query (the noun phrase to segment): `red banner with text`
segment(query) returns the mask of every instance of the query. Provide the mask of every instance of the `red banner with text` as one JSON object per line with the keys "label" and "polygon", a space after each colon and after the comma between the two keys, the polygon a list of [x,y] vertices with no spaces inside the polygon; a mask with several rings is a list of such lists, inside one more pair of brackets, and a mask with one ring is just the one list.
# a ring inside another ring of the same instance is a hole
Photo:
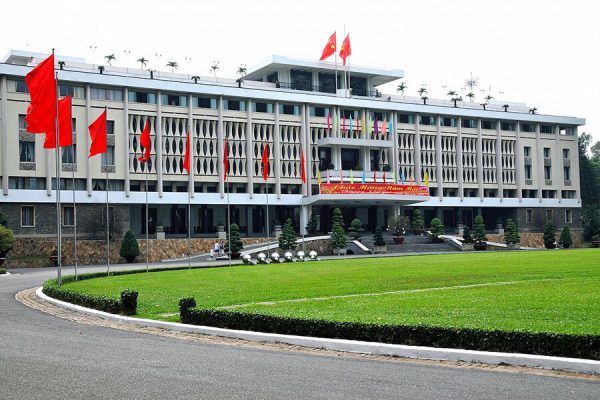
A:
{"label": "red banner with text", "polygon": [[426,186],[376,183],[372,184],[364,183],[349,184],[341,183],[337,183],[335,184],[320,184],[320,190],[321,194],[380,194],[393,195],[416,196],[429,196],[429,188]]}

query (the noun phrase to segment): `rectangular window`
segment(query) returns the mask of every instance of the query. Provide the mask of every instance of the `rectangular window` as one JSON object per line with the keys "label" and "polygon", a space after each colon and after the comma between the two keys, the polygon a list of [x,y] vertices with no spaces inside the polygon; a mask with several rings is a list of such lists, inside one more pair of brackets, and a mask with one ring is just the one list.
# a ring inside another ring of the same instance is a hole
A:
{"label": "rectangular window", "polygon": [[8,91],[12,92],[21,93],[29,93],[28,89],[24,80],[8,80],[8,88],[7,86]]}
{"label": "rectangular window", "polygon": [[252,102],[253,108],[252,112],[269,113],[273,113],[273,106],[271,103],[257,102]]}
{"label": "rectangular window", "polygon": [[[105,88],[91,87],[90,94],[91,100],[111,101],[115,101],[122,102],[123,100],[123,91],[119,89],[111,89]],[[129,92],[129,101],[134,101],[131,94],[136,92]]]}
{"label": "rectangular window", "polygon": [[564,199],[575,199],[576,195],[576,191],[574,190],[562,190],[561,193],[561,197]]}
{"label": "rectangular window", "polygon": [[434,116],[420,115],[419,122],[420,124],[425,125],[435,125],[436,123],[436,119]]}
{"label": "rectangular window", "polygon": [[280,113],[290,115],[300,115],[299,106],[296,105],[284,104],[280,104]]}
{"label": "rectangular window", "polygon": [[546,134],[551,134],[552,132],[552,126],[550,125],[540,125],[540,132]]}
{"label": "rectangular window", "polygon": [[21,227],[34,227],[35,225],[35,207],[33,206],[22,206],[21,209]]}
{"label": "rectangular window", "polygon": [[217,100],[216,98],[212,98],[197,96],[199,97],[193,96],[192,101],[193,107],[198,108],[216,109],[217,107]]}
{"label": "rectangular window", "polygon": [[569,159],[569,149],[563,149],[563,159]]}
{"label": "rectangular window", "polygon": [[462,119],[461,126],[464,128],[476,128],[477,126],[476,121],[473,119]]}
{"label": "rectangular window", "polygon": [[180,95],[166,94],[162,94],[161,97],[161,105],[176,106],[187,107],[187,96]]}
{"label": "rectangular window", "polygon": [[61,149],[62,153],[62,157],[61,159],[62,163],[64,163],[71,164],[76,163],[76,144],[66,147],[62,147]]}
{"label": "rectangular window", "polygon": [[530,157],[531,155],[531,147],[527,146],[525,146],[524,149],[524,157]]}
{"label": "rectangular window", "polygon": [[566,209],[565,212],[565,223],[572,223],[572,210],[568,209]]}
{"label": "rectangular window", "polygon": [[571,180],[570,173],[570,167],[565,167],[563,168],[564,174],[564,180]]}
{"label": "rectangular window", "polygon": [[141,103],[152,104],[156,104],[156,94],[154,93],[138,92],[134,91],[130,91],[128,94],[129,100],[130,102]]}
{"label": "rectangular window", "polygon": [[535,126],[532,124],[527,124],[523,123],[525,124],[521,124],[521,131],[524,132],[535,132]]}
{"label": "rectangular window", "polygon": [[74,207],[72,206],[63,206],[63,226],[74,226],[74,221],[75,217],[74,212]]}
{"label": "rectangular window", "polygon": [[456,120],[455,118],[451,118],[445,117],[441,119],[441,125],[447,127],[456,127]]}
{"label": "rectangular window", "polygon": [[551,167],[549,166],[544,166],[544,179],[548,180],[552,179],[551,174]]}
{"label": "rectangular window", "polygon": [[60,86],[59,84],[59,96],[63,97],[66,96],[70,96],[75,99],[84,99],[85,97],[85,92],[84,88],[79,86],[65,85],[61,84]]}
{"label": "rectangular window", "polygon": [[525,165],[525,179],[527,180],[531,180],[532,178],[532,169],[531,165]]}
{"label": "rectangular window", "polygon": [[533,210],[531,209],[526,209],[526,223],[530,224],[531,222],[532,224],[533,216]]}
{"label": "rectangular window", "polygon": [[224,110],[245,111],[246,109],[246,104],[244,101],[234,100],[223,100],[223,106]]}
{"label": "rectangular window", "polygon": [[323,117],[324,117],[327,115],[328,111],[328,109],[323,107],[310,107],[309,112],[310,112],[310,116]]}
{"label": "rectangular window", "polygon": [[35,162],[35,143],[33,142],[27,142],[19,140],[19,161],[22,162]]}
{"label": "rectangular window", "polygon": [[511,122],[502,122],[501,125],[501,130],[506,131],[515,131],[515,124]]}
{"label": "rectangular window", "polygon": [[482,129],[491,130],[495,130],[496,128],[496,121],[484,120],[482,120]]}
{"label": "rectangular window", "polygon": [[546,147],[544,148],[543,149],[543,154],[545,158],[550,158],[550,153],[551,149]]}
{"label": "rectangular window", "polygon": [[114,166],[114,146],[107,145],[107,150],[106,152],[101,154],[101,165],[104,166]]}
{"label": "rectangular window", "polygon": [[399,113],[398,116],[398,122],[400,123],[409,124],[413,124],[414,122],[414,116],[411,114],[407,114]]}

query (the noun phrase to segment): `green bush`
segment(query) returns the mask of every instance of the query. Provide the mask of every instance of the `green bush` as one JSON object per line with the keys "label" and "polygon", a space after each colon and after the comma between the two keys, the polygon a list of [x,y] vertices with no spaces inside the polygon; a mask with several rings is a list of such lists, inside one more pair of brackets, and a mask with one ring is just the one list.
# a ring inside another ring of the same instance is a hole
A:
{"label": "green bush", "polygon": [[431,221],[430,233],[434,238],[438,238],[440,235],[444,234],[444,228],[443,224],[439,218],[433,218]]}
{"label": "green bush", "polygon": [[127,290],[122,291],[120,296],[121,302],[122,313],[126,315],[135,315],[137,311],[137,304],[138,292],[130,289],[125,289]]}
{"label": "green bush", "polygon": [[396,215],[398,216],[391,216],[388,220],[388,226],[393,232],[395,236],[400,236],[404,235],[409,227],[411,222],[409,216]]}
{"label": "green bush", "polygon": [[424,221],[421,214],[420,210],[416,207],[413,212],[413,215],[411,223],[411,228],[415,234],[420,234],[423,232],[424,228]]}
{"label": "green bush", "polygon": [[121,243],[120,252],[120,256],[124,258],[129,262],[133,262],[136,257],[140,255],[139,246],[137,240],[134,235],[133,231],[130,228],[126,233]]}
{"label": "green bush", "polygon": [[477,215],[474,221],[473,239],[477,243],[485,242],[487,239],[485,232],[485,226],[484,221],[481,215]]}
{"label": "green bush", "polygon": [[512,219],[507,219],[506,225],[504,233],[504,242],[507,244],[516,244],[520,243],[520,236],[518,232],[518,230]]}
{"label": "green bush", "polygon": [[551,249],[555,248],[556,236],[555,227],[552,221],[551,220],[547,220],[545,224],[544,229],[543,237],[544,245],[547,249]]}
{"label": "green bush", "polygon": [[331,237],[331,244],[333,249],[339,249],[346,248],[346,236],[344,230],[339,223],[334,223],[333,229]]}
{"label": "green bush", "polygon": [[336,224],[336,223],[340,225],[344,230],[345,228],[345,226],[341,210],[339,208],[335,208],[333,212],[332,221],[332,226]]}
{"label": "green bush", "polygon": [[560,243],[563,248],[569,248],[572,246],[573,242],[571,232],[569,227],[568,226],[564,226],[561,232],[560,239]]}
{"label": "green bush", "polygon": [[358,240],[364,232],[363,226],[361,220],[357,218],[356,218],[352,220],[350,228],[348,230],[349,232],[355,240]]}
{"label": "green bush", "polygon": [[6,257],[6,255],[12,248],[15,240],[13,231],[0,224],[0,257]]}
{"label": "green bush", "polygon": [[[415,326],[369,324],[354,322],[341,322],[276,316],[223,310],[205,309],[191,309],[187,307],[180,317],[182,323],[211,326],[225,328],[294,335],[378,342],[416,346],[427,346],[449,348],[458,348],[475,350],[535,354],[552,356],[600,359],[600,335],[574,335],[547,333],[488,331],[478,329],[433,327],[419,325]],[[188,306],[192,303],[185,299]]]}
{"label": "green bush", "polygon": [[239,226],[234,223],[230,225],[229,230],[230,232],[227,233],[227,239],[225,243],[225,251],[229,253],[230,252],[229,245],[231,242],[231,253],[240,253],[243,248],[243,242],[240,236]]}
{"label": "green bush", "polygon": [[318,225],[317,221],[317,217],[315,213],[312,213],[310,217],[306,226],[306,229],[309,234],[314,234],[317,230],[317,225]]}
{"label": "green bush", "polygon": [[377,226],[373,237],[375,246],[386,246],[386,243],[383,237],[382,232],[382,228],[379,226]]}
{"label": "green bush", "polygon": [[474,240],[471,234],[471,231],[468,226],[464,226],[463,235],[463,243],[466,244],[470,244],[474,243]]}
{"label": "green bush", "polygon": [[296,242],[297,238],[296,233],[293,227],[292,220],[288,218],[282,229],[282,232],[279,238],[279,248],[284,251],[292,250],[291,251],[295,250],[297,244]]}
{"label": "green bush", "polygon": [[584,212],[582,218],[583,228],[582,236],[584,240],[588,242],[594,240],[594,237],[600,236],[600,213],[596,210],[589,210],[589,209]]}
{"label": "green bush", "polygon": [[3,268],[0,268],[0,275],[8,273],[7,272],[7,270]]}

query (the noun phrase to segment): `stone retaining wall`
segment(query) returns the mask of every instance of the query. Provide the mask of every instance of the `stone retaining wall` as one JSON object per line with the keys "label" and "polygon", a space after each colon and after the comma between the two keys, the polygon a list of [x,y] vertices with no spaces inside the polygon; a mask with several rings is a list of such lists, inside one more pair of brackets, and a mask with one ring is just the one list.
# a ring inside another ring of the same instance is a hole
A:
{"label": "stone retaining wall", "polygon": [[[543,233],[523,232],[520,233],[521,241],[520,245],[524,247],[540,248],[544,247],[543,237]],[[572,247],[587,247],[587,243],[583,242],[582,236],[580,231],[571,231],[573,242]],[[494,234],[486,234],[488,241],[500,243],[504,243],[504,235]],[[556,239],[558,243],[560,236],[560,232],[556,232]]]}
{"label": "stone retaining wall", "polygon": [[[56,240],[45,238],[17,238],[4,266],[8,268],[35,267],[47,267],[52,265],[48,257],[56,245]],[[173,258],[186,257],[188,250],[188,239],[167,239],[163,240],[149,239],[150,250],[149,257],[149,262],[157,262],[167,258]],[[77,240],[78,265],[101,264],[106,262],[106,242],[101,240]],[[213,248],[216,238],[203,238],[201,239],[190,239],[191,255],[207,253]],[[63,265],[74,265],[73,241],[68,239],[62,241],[62,252],[65,257]],[[119,255],[121,240],[110,242],[110,263],[125,263],[124,259]],[[136,262],[145,262],[146,240],[138,240],[141,255],[137,257]],[[243,238],[244,246],[247,246],[265,242],[267,238]],[[17,257],[39,257],[39,259],[18,260]]]}

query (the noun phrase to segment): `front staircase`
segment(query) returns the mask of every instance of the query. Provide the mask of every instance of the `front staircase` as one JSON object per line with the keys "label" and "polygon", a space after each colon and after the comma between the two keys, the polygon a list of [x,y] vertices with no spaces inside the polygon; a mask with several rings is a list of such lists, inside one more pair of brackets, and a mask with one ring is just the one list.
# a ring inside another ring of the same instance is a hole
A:
{"label": "front staircase", "polygon": [[[387,253],[433,253],[452,252],[459,251],[457,248],[446,242],[442,243],[432,243],[431,238],[425,235],[420,236],[412,235],[412,234],[405,236],[404,244],[395,244],[392,235],[384,231],[383,237],[386,242]],[[367,234],[361,237],[361,242],[367,247],[372,250],[374,248],[373,235]]]}

